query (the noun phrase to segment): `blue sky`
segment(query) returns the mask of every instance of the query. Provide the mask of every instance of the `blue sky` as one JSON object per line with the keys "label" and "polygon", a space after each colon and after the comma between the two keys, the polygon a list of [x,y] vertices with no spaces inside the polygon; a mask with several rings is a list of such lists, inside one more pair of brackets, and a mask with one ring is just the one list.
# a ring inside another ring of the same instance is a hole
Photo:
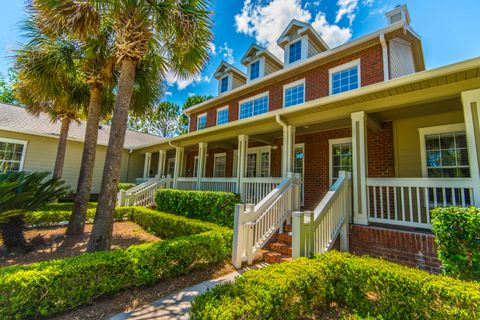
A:
{"label": "blue sky", "polygon": [[[217,94],[217,82],[211,76],[222,59],[228,60],[244,71],[240,59],[252,41],[268,47],[277,54],[282,53],[275,45],[275,40],[292,18],[311,22],[331,47],[374,31],[387,25],[384,12],[399,4],[406,3],[410,11],[413,29],[422,37],[427,68],[432,68],[475,57],[480,56],[480,44],[477,25],[480,8],[480,0],[465,0],[454,2],[447,0],[322,0],[316,1],[284,0],[212,0],[215,25],[211,59],[205,70],[192,81],[180,81],[168,78],[169,86],[165,99],[181,104],[191,94]],[[5,73],[11,65],[12,51],[21,40],[18,25],[24,17],[24,0],[2,0],[2,10],[0,14],[0,72]]]}

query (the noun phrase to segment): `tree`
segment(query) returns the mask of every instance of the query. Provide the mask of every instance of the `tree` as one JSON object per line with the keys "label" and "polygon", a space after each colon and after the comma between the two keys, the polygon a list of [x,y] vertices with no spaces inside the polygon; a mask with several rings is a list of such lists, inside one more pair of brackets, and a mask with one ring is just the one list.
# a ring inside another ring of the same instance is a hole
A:
{"label": "tree", "polygon": [[164,101],[160,103],[154,108],[148,111],[145,115],[138,117],[130,116],[128,122],[128,129],[156,135],[163,137],[171,137],[176,135],[178,131],[180,123],[180,106],[171,102]]}
{"label": "tree", "polygon": [[50,173],[46,172],[24,173],[26,172],[15,172],[5,173],[0,173],[0,225],[3,242],[8,252],[27,252],[31,250],[31,247],[24,237],[25,222],[23,217],[25,212],[37,210],[40,207],[66,194],[67,192],[64,182],[54,178],[47,179]]}
{"label": "tree", "polygon": [[[189,108],[197,104],[201,103],[205,101],[213,98],[213,96],[209,95],[194,95],[188,97],[182,107],[182,111],[184,111]],[[178,133],[179,135],[188,133],[189,127],[188,129],[189,122],[188,118],[186,115],[182,114],[180,117],[179,124],[179,128]]]}
{"label": "tree", "polygon": [[3,103],[15,105],[19,103],[18,102],[15,98],[12,85],[15,82],[16,78],[16,74],[13,69],[9,69],[7,75],[5,76],[4,74],[0,74],[0,102]]}

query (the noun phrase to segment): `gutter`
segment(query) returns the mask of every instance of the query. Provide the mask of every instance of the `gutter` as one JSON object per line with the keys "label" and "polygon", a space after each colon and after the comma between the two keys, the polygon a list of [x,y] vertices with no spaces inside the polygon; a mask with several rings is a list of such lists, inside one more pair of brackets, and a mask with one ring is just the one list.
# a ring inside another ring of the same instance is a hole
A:
{"label": "gutter", "polygon": [[284,122],[281,118],[280,114],[276,114],[275,116],[275,120],[278,124],[284,128],[285,128],[289,125],[288,124]]}

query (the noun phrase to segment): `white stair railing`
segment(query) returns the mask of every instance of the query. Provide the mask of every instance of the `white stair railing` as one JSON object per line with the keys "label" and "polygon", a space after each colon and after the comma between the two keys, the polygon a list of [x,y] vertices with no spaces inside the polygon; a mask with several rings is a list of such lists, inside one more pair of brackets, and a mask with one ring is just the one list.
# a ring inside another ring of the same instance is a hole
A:
{"label": "white stair railing", "polygon": [[154,178],[147,181],[135,187],[128,190],[122,190],[118,193],[117,200],[117,206],[142,206],[147,207],[155,205],[155,194],[157,190],[171,187],[172,180],[169,176],[165,178]]}
{"label": "white stair railing", "polygon": [[247,261],[248,264],[252,264],[255,255],[268,241],[275,232],[283,227],[284,222],[291,217],[292,212],[298,210],[300,206],[300,190],[301,178],[299,174],[289,173],[287,178],[284,180],[263,199],[257,205],[249,204],[245,205],[241,204],[236,205],[235,210],[233,247],[232,258],[232,264],[237,268],[241,267],[242,262]]}
{"label": "white stair railing", "polygon": [[326,194],[314,211],[300,212],[294,212],[292,220],[292,257],[295,258],[319,253],[323,253],[331,249],[335,242],[336,238],[340,235],[340,249],[343,251],[348,251],[348,225],[352,209],[351,204],[352,193],[351,186],[351,178],[350,174],[342,171],[339,177]]}

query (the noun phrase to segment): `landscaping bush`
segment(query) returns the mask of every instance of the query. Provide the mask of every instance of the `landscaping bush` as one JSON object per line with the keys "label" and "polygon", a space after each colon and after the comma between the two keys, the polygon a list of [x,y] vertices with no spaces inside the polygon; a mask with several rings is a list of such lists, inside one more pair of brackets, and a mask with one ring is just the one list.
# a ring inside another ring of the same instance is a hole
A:
{"label": "landscaping bush", "polygon": [[125,191],[130,189],[136,186],[136,184],[134,183],[118,183],[118,190],[125,190]]}
{"label": "landscaping bush", "polygon": [[157,192],[155,199],[157,210],[171,213],[214,223],[224,226],[232,228],[234,219],[234,210],[235,204],[242,202],[238,194],[222,192],[198,191],[189,191],[170,189],[162,189]]}
{"label": "landscaping bush", "polygon": [[192,319],[296,319],[313,318],[319,311],[330,303],[335,302],[360,317],[375,317],[383,319],[480,319],[480,285],[473,282],[466,282],[443,276],[435,276],[421,270],[405,267],[379,259],[366,257],[356,257],[349,254],[330,252],[311,259],[303,258],[287,263],[269,266],[262,269],[247,272],[233,284],[220,285],[195,299],[191,311]]}
{"label": "landscaping bush", "polygon": [[[52,203],[42,207],[39,211],[32,211],[25,213],[25,220],[26,224],[30,225],[34,225],[40,227],[45,227],[62,222],[68,221],[73,209],[74,203]],[[96,203],[91,202],[88,203],[87,216],[87,221],[92,222],[95,214],[96,207]]]}
{"label": "landscaping bush", "polygon": [[432,224],[435,235],[435,240],[438,246],[438,254],[439,258],[442,262],[442,268],[445,274],[457,277],[466,280],[473,280],[480,281],[480,209],[474,208],[449,207],[447,208],[437,208],[432,211]]}
{"label": "landscaping bush", "polygon": [[[232,230],[200,221],[192,220],[143,208],[128,207],[117,209],[117,214],[128,218],[155,232],[165,238],[176,237],[169,240],[130,246],[129,248],[106,252],[88,253],[80,256],[59,260],[55,260],[22,266],[7,267],[0,269],[0,318],[47,317],[61,311],[87,303],[100,296],[117,292],[122,289],[154,283],[158,280],[176,276],[223,261],[231,255]],[[166,226],[177,231],[163,230]]]}

